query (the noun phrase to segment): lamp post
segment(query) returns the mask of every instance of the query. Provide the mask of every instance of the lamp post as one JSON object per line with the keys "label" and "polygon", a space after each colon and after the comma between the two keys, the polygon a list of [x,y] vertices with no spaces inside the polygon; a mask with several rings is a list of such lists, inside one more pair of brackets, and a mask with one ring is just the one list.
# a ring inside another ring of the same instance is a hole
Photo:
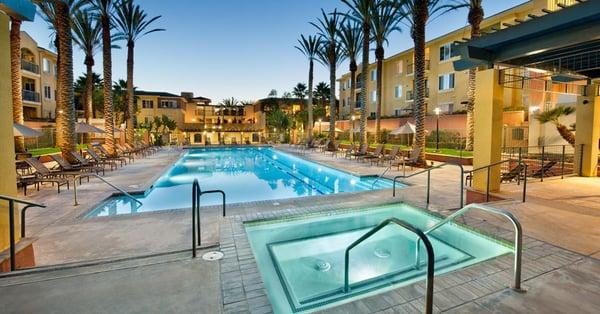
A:
{"label": "lamp post", "polygon": [[351,142],[354,146],[354,126],[355,120],[356,118],[354,114],[351,117],[351,122],[350,139]]}
{"label": "lamp post", "polygon": [[439,126],[440,108],[438,107],[436,107],[434,111],[435,111],[436,117],[436,152],[439,152]]}
{"label": "lamp post", "polygon": [[320,118],[318,119],[319,125],[319,134],[323,133],[322,132],[322,118]]}

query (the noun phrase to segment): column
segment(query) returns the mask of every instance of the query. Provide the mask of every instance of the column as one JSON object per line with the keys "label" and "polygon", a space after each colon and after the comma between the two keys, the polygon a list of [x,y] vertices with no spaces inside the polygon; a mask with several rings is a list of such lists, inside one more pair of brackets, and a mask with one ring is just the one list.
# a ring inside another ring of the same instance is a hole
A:
{"label": "column", "polygon": [[[501,161],[501,148],[503,125],[503,104],[504,88],[499,82],[499,70],[493,69],[486,70],[477,72],[476,87],[475,109],[474,114],[475,124],[473,168],[483,167]],[[487,187],[487,171],[482,170],[475,173],[473,177],[473,187],[477,190],[485,192]],[[500,186],[500,167],[492,167],[490,175],[490,191],[498,191]]]}
{"label": "column", "polygon": [[581,176],[588,177],[593,177],[597,176],[598,157],[599,151],[600,129],[600,100],[599,91],[600,85],[594,84],[587,87],[587,96],[581,96],[577,98],[576,113],[576,134],[575,157],[575,171],[580,173]]}

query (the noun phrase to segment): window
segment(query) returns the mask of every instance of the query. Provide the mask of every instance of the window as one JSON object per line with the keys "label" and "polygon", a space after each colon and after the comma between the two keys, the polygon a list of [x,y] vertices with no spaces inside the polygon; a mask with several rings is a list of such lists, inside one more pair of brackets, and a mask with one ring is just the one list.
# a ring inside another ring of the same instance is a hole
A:
{"label": "window", "polygon": [[402,61],[398,61],[396,65],[397,69],[397,74],[399,74],[403,73],[403,63]]}
{"label": "window", "polygon": [[147,116],[145,117],[144,118],[144,122],[147,124],[152,121],[152,118]]}
{"label": "window", "polygon": [[439,78],[439,90],[441,91],[454,89],[454,80],[455,74],[453,73],[449,74],[440,75]]}
{"label": "window", "polygon": [[370,73],[371,77],[371,81],[376,81],[377,77],[377,71],[375,68],[373,71],[372,69]]}
{"label": "window", "polygon": [[50,71],[50,69],[51,63],[50,65],[50,60],[46,58],[43,58],[43,71],[47,73],[51,72]]}
{"label": "window", "polygon": [[395,109],[394,112],[394,116],[400,116],[401,114],[401,109]]}
{"label": "window", "polygon": [[54,74],[56,78],[58,75],[58,71],[56,63],[54,66]]}
{"label": "window", "polygon": [[376,112],[370,112],[370,118],[376,118]]}
{"label": "window", "polygon": [[346,99],[344,99],[346,98],[342,99],[342,106],[345,107],[346,105]]}
{"label": "window", "polygon": [[396,87],[395,85],[394,94],[395,98],[401,98],[402,96],[402,87],[401,85],[397,85]]}
{"label": "window", "polygon": [[441,113],[448,114],[452,114],[454,110],[453,111],[454,104],[452,103],[447,103],[443,104],[440,104],[439,106]]}
{"label": "window", "polygon": [[46,85],[45,87],[44,85],[44,98],[47,99],[51,99],[52,97],[52,92],[51,87]]}
{"label": "window", "polygon": [[153,108],[153,101],[151,100],[142,100],[142,108]]}
{"label": "window", "polygon": [[201,143],[202,141],[202,134],[200,133],[195,133],[194,136],[194,143]]}
{"label": "window", "polygon": [[445,61],[450,59],[451,58],[452,48],[452,43],[448,43],[440,47],[440,61]]}
{"label": "window", "polygon": [[174,100],[161,100],[159,106],[159,108],[163,108],[176,109],[180,108],[180,105],[178,101]]}
{"label": "window", "polygon": [[515,128],[513,129],[512,130],[512,139],[515,140],[524,140],[524,129],[522,128]]}
{"label": "window", "polygon": [[376,102],[377,100],[377,91],[375,90],[374,89],[371,93],[371,100],[372,102]]}

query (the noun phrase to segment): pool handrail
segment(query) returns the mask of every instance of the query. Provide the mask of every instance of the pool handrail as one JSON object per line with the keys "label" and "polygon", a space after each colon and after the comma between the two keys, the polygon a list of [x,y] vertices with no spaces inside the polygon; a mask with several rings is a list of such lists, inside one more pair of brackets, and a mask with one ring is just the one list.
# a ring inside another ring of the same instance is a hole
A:
{"label": "pool handrail", "polygon": [[445,162],[438,165],[432,166],[426,169],[407,175],[398,175],[393,178],[393,197],[397,196],[396,195],[396,182],[400,179],[405,179],[419,175],[427,172],[427,188],[426,201],[428,205],[430,202],[430,195],[431,175],[431,171],[437,169],[441,168],[447,165],[455,166],[460,168],[460,204],[459,208],[462,208],[464,205],[464,175],[465,171],[463,165],[459,163],[453,162]]}
{"label": "pool handrail", "polygon": [[93,173],[86,173],[75,176],[73,179],[74,201],[74,206],[80,205],[79,204],[77,200],[77,187],[76,183],[77,179],[80,179],[86,177],[95,177],[121,193],[127,197],[138,203],[140,206],[144,204],[138,199],[134,197],[130,194],[121,188],[111,183],[104,178],[97,174]]}
{"label": "pool handrail", "polygon": [[[502,216],[508,219],[513,225],[515,234],[514,245],[514,249],[513,253],[515,257],[513,268],[513,284],[512,289],[519,292],[525,292],[521,288],[522,245],[522,228],[520,223],[516,217],[510,212],[506,210],[489,206],[483,204],[473,203],[463,207],[459,210],[448,216],[424,232],[425,235],[427,235],[444,225],[458,217],[473,209],[479,209],[484,211],[490,213]],[[418,263],[420,251],[420,238],[417,238],[416,254],[415,257],[416,262],[415,267],[419,268],[419,263]]]}
{"label": "pool handrail", "polygon": [[423,242],[426,248],[427,254],[427,266],[426,289],[426,294],[425,313],[429,314],[432,313],[433,302],[434,274],[434,268],[435,260],[433,248],[426,234],[419,229],[404,221],[393,217],[386,219],[349,245],[345,251],[344,285],[344,293],[348,293],[350,291],[349,282],[349,256],[350,250],[383,228],[392,223],[402,227],[416,234]]}
{"label": "pool handrail", "polygon": [[[222,216],[225,217],[226,215],[226,193],[222,190],[212,190],[202,191],[199,184],[198,179],[194,179],[192,186],[192,257],[195,258],[197,254],[196,253],[196,247],[201,245],[201,229],[200,206],[200,199],[202,195],[208,194],[212,194],[217,193],[222,195]],[[196,240],[196,234],[197,236],[197,243]]]}
{"label": "pool handrail", "polygon": [[[18,203],[26,205],[22,210],[21,217],[24,217],[24,213],[27,208],[32,207],[38,207],[45,208],[46,205],[32,202],[5,195],[0,195],[0,200],[8,201],[9,205],[9,244],[10,266],[10,271],[16,270],[16,258],[15,219],[15,203]],[[24,221],[22,221],[21,230],[22,238],[24,235]]]}
{"label": "pool handrail", "polygon": [[393,164],[391,164],[387,166],[381,174],[377,176],[377,177],[373,182],[371,185],[371,189],[373,189],[374,185],[391,169],[392,165]]}

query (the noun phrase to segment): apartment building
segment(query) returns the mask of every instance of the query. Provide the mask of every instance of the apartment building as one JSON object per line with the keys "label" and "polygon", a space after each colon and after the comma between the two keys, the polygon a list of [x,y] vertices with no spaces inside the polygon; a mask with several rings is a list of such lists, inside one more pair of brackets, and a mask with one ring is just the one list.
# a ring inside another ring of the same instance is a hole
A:
{"label": "apartment building", "polygon": [[[460,113],[465,110],[467,99],[467,83],[468,71],[454,71],[453,62],[457,59],[452,51],[454,42],[470,37],[470,27],[464,27],[447,34],[431,40],[426,43],[426,95],[427,113],[432,114],[437,107],[444,114]],[[412,48],[388,57],[384,60],[382,78],[382,117],[399,117],[412,115],[414,96],[414,52]],[[481,24],[482,32],[489,32],[507,27],[547,10],[553,11],[565,6],[576,4],[577,0],[531,0],[525,3],[486,18]],[[528,108],[532,106],[537,106],[540,96],[535,94],[539,90],[517,88],[513,89],[507,88],[505,94],[505,103],[507,107],[518,108]],[[340,117],[345,120],[352,115],[350,111],[350,72],[339,77]],[[369,65],[366,82],[368,91],[366,107],[368,117],[374,118],[376,109],[376,64]],[[570,94],[568,88],[559,88],[551,87],[541,91],[543,93],[555,93],[543,99],[556,99],[555,90],[563,94]],[[356,107],[361,109],[360,96],[360,86],[356,88]],[[360,85],[361,67],[357,73],[357,85]],[[527,120],[527,113],[523,119]]]}
{"label": "apartment building", "polygon": [[21,56],[23,107],[24,111],[24,117],[26,121],[55,118],[56,102],[57,62],[57,55],[53,52],[39,46],[37,42],[26,32],[21,32]]}
{"label": "apartment building", "polygon": [[171,141],[182,143],[188,143],[192,145],[199,145],[225,143],[255,143],[260,141],[263,125],[259,124],[252,104],[237,104],[228,106],[221,104],[213,104],[209,98],[201,97],[195,97],[193,93],[183,92],[179,95],[164,92],[146,91],[136,91],[138,106],[137,118],[139,123],[153,121],[155,117],[161,117],[165,115],[177,123],[177,129],[171,133]]}

